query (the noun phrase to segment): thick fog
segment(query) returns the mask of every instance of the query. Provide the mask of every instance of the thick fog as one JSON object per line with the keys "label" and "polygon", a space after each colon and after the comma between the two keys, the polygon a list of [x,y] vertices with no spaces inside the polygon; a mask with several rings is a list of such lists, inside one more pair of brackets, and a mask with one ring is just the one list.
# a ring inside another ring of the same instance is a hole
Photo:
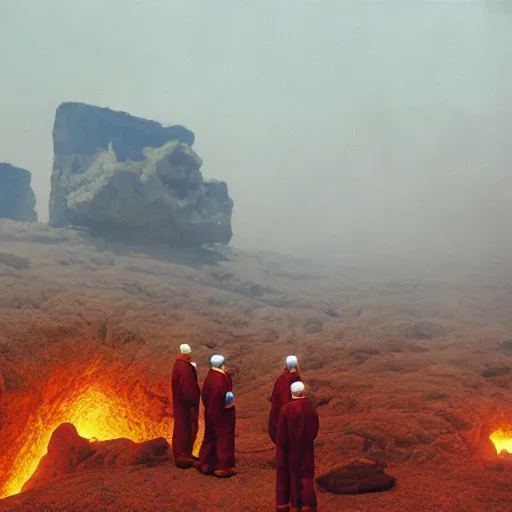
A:
{"label": "thick fog", "polygon": [[203,175],[226,180],[235,203],[233,218],[233,245],[350,261],[370,261],[380,258],[426,260],[463,259],[489,262],[512,255],[511,214],[512,156],[511,121],[512,107],[512,8],[500,1],[319,1],[109,0],[1,0],[0,17],[0,159],[32,170],[40,220],[47,221],[52,159],[51,131],[56,107],[63,101],[85,101],[168,123],[183,124],[196,132],[196,150],[204,160]]}

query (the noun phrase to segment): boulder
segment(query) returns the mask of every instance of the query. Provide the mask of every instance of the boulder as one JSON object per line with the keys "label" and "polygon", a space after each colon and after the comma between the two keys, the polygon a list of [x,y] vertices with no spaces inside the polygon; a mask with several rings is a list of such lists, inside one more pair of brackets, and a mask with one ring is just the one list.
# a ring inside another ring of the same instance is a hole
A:
{"label": "boulder", "polygon": [[36,202],[35,194],[31,186],[31,173],[24,169],[16,167],[8,163],[0,163],[0,217],[17,221],[24,221],[37,222],[37,214],[35,210]]}
{"label": "boulder", "polygon": [[383,472],[387,465],[383,462],[377,462],[370,459],[360,457],[356,457],[347,460],[336,466],[326,473],[321,475],[316,478],[316,483],[320,490],[336,494],[356,494],[382,491],[391,489],[396,482],[396,478]]}
{"label": "boulder", "polygon": [[52,481],[65,475],[97,467],[115,467],[144,464],[151,465],[168,459],[168,451],[169,445],[166,439],[160,437],[141,443],[136,443],[130,440],[121,438],[107,441],[96,441],[83,438],[78,433],[74,425],[67,423],[63,423],[54,431],[49,442],[47,454],[41,459],[35,472],[25,484],[22,491],[43,487]]}
{"label": "boulder", "polygon": [[22,491],[26,491],[33,488],[43,486],[53,479],[74,472],[78,464],[92,456],[95,452],[90,443],[87,439],[81,437],[74,426],[68,423],[63,423],[54,431],[49,441],[47,454],[41,459],[35,472],[23,486]]}
{"label": "boulder", "polygon": [[76,103],[64,103],[57,110],[53,132],[54,146],[54,162],[50,203],[50,224],[55,227],[78,226],[87,228],[98,234],[141,243],[167,243],[180,246],[192,247],[215,243],[228,244],[232,237],[231,216],[233,205],[225,182],[204,180],[201,173],[202,159],[190,148],[194,141],[194,134],[181,126],[164,127],[158,123],[134,117],[122,112]]}
{"label": "boulder", "polygon": [[94,452],[91,457],[85,459],[75,467],[75,471],[81,471],[97,467],[118,467],[134,465],[147,465],[152,466],[159,462],[165,461],[169,458],[168,453],[169,445],[166,439],[161,437],[141,443],[136,443],[128,439],[123,438],[104,441],[97,441],[91,442]]}

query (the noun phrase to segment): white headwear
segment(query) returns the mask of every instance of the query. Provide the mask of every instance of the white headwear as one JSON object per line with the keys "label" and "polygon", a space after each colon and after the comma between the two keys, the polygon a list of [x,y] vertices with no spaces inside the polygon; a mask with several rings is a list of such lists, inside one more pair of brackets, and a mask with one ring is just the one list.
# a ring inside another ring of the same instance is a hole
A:
{"label": "white headwear", "polygon": [[298,366],[298,362],[297,357],[293,355],[289,355],[286,359],[286,366],[290,371],[292,368],[296,368]]}
{"label": "white headwear", "polygon": [[180,347],[180,353],[183,354],[190,354],[191,352],[191,347],[187,344],[181,344]]}
{"label": "white headwear", "polygon": [[225,359],[222,355],[216,354],[211,357],[210,362],[211,366],[219,368],[224,364]]}
{"label": "white headwear", "polygon": [[297,395],[303,392],[305,388],[303,383],[300,381],[295,381],[297,382],[293,382],[290,387],[292,395]]}

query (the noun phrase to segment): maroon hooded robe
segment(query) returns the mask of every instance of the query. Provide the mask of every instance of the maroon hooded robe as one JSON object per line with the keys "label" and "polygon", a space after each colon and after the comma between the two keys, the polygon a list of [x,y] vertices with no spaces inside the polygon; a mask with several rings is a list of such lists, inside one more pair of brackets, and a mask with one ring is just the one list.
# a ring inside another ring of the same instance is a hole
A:
{"label": "maroon hooded robe", "polygon": [[236,418],[235,407],[225,408],[226,393],[232,390],[232,381],[230,375],[218,368],[211,368],[204,380],[202,391],[202,399],[205,411],[205,432],[199,455],[201,466],[200,470],[204,473],[211,473],[218,471],[232,470],[235,466],[235,459],[234,455],[235,443],[234,439]]}
{"label": "maroon hooded robe", "polygon": [[286,506],[290,501],[292,508],[300,509],[305,506],[310,506],[314,510],[318,504],[314,487],[314,472],[315,468],[314,453],[314,442],[319,430],[319,419],[316,411],[308,399],[304,398],[297,398],[282,407],[279,418],[276,442],[276,464],[277,468],[276,491],[276,504],[278,508]]}
{"label": "maroon hooded robe", "polygon": [[276,380],[272,393],[271,404],[272,402],[268,423],[268,432],[270,438],[275,445],[276,442],[276,438],[279,415],[281,408],[292,400],[290,387],[293,382],[301,380],[300,379],[299,371],[291,372],[286,367],[282,374]]}
{"label": "maroon hooded robe", "polygon": [[198,384],[196,368],[191,364],[189,355],[184,354],[180,354],[177,358],[173,368],[172,377],[172,388],[174,420],[172,442],[172,446],[175,462],[181,466],[190,466],[192,462],[192,452],[195,439],[197,435],[198,419],[198,410],[200,398],[200,389]]}

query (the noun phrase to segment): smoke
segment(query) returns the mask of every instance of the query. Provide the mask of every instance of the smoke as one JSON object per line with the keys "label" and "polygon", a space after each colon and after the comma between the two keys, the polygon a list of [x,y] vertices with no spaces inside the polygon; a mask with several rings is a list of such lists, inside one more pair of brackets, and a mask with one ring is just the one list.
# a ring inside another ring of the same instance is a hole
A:
{"label": "smoke", "polygon": [[509,228],[512,149],[508,132],[512,107],[512,10],[508,1],[411,2],[314,1],[208,2],[84,2],[78,11],[60,0],[42,9],[35,0],[7,0],[0,28],[0,43],[10,51],[4,56],[9,73],[2,77],[0,158],[31,169],[41,218],[47,216],[51,159],[51,132],[54,110],[61,101],[76,100],[107,106],[165,122],[185,124],[196,132],[196,149],[204,161],[204,175],[226,180],[235,202],[233,245],[312,256],[344,262],[413,261],[420,263],[456,259],[486,264],[512,256]]}

